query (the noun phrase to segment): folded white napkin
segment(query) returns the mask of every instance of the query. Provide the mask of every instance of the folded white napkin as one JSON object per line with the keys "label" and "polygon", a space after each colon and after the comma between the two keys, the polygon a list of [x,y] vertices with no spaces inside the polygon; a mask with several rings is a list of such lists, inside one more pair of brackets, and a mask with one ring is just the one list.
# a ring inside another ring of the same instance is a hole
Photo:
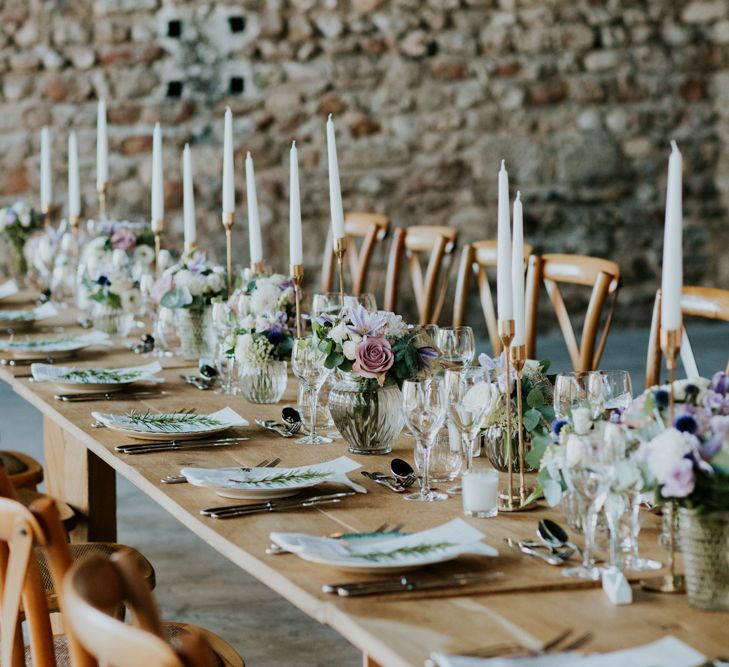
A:
{"label": "folded white napkin", "polygon": [[[139,381],[161,383],[164,379],[155,375],[162,370],[160,363],[156,361],[149,364],[131,367],[107,369],[80,369],[74,366],[57,366],[49,364],[37,363],[31,364],[31,370],[33,377],[36,382],[53,382],[61,380],[68,374],[74,371],[81,370],[101,370],[120,373],[134,373],[138,374],[134,379],[124,380],[118,384],[123,384]],[[95,384],[93,383],[112,384],[107,380],[98,380],[90,379],[84,384]]]}
{"label": "folded white napkin", "polygon": [[[156,429],[148,428],[138,424],[134,424],[124,415],[96,412],[92,412],[92,417],[98,421],[108,426],[119,426],[136,430],[154,433],[161,432]],[[206,416],[217,420],[222,426],[246,426],[249,422],[245,419],[236,413],[233,409],[228,407]],[[185,427],[185,432],[205,432],[209,427],[201,427],[197,425],[190,425]],[[164,431],[164,433],[170,433],[174,435],[175,431]]]}
{"label": "folded white napkin", "polygon": [[[253,468],[248,472],[242,473],[239,468],[221,468],[213,469],[185,467],[179,472],[186,477],[190,483],[200,486],[245,489],[250,488],[259,489],[264,487],[254,482],[257,480],[264,480],[270,477],[274,472],[279,475],[289,472],[304,471],[320,471],[329,473],[326,477],[322,477],[317,483],[341,483],[360,493],[367,493],[367,489],[349,479],[347,473],[359,468],[360,464],[345,456],[333,460],[312,465],[289,468],[279,467],[273,468]],[[231,476],[235,479],[248,480],[240,483],[231,482]],[[296,484],[289,484],[287,488],[296,488]]]}
{"label": "folded white napkin", "polygon": [[10,280],[0,285],[0,299],[9,297],[14,295],[18,293],[19,289],[16,280]]}
{"label": "folded white napkin", "polygon": [[41,339],[37,337],[25,339],[16,337],[15,339],[0,341],[0,350],[51,352],[78,350],[87,347],[95,345],[104,346],[111,346],[113,344],[108,334],[95,331],[76,337],[72,336],[68,337],[54,335],[53,337]]}
{"label": "folded white napkin", "polygon": [[46,302],[40,306],[32,309],[13,310],[6,310],[0,311],[0,320],[17,321],[36,321],[53,317],[58,316],[58,311],[52,303]]}
{"label": "folded white napkin", "polygon": [[639,647],[607,653],[584,656],[578,653],[549,654],[529,657],[483,659],[439,653],[432,653],[431,658],[438,667],[558,667],[580,663],[580,667],[696,667],[705,663],[706,657],[673,636],[667,636],[659,640]]}

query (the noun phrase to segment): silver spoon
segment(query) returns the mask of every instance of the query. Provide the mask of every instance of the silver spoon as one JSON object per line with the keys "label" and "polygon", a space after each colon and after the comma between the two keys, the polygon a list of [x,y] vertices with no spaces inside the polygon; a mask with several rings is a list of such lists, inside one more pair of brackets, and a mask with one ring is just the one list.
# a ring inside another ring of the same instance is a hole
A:
{"label": "silver spoon", "polygon": [[405,486],[405,485],[410,486],[416,481],[417,476],[412,466],[404,460],[399,458],[392,459],[390,466],[390,471],[400,485]]}
{"label": "silver spoon", "polygon": [[553,552],[566,547],[580,554],[582,553],[578,546],[570,542],[568,533],[558,524],[550,519],[543,519],[539,521],[537,529],[537,535],[541,541],[549,547]]}

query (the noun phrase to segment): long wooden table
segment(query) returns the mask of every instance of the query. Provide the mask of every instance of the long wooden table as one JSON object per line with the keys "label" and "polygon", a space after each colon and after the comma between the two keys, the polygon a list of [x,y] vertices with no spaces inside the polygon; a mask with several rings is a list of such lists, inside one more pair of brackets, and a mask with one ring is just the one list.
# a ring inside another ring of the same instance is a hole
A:
{"label": "long wooden table", "polygon": [[[595,585],[563,578],[560,570],[506,548],[503,537],[532,538],[538,517],[558,514],[546,508],[484,520],[469,519],[501,553],[497,558],[465,557],[436,571],[501,571],[503,576],[457,597],[407,595],[346,600],[321,593],[322,584],[359,578],[305,562],[292,555],[266,556],[270,531],[291,530],[325,535],[335,531],[366,531],[384,522],[405,522],[408,531],[430,528],[462,514],[460,497],[424,506],[410,502],[361,477],[370,493],[348,498],[340,505],[221,521],[200,516],[200,508],[229,503],[208,490],[186,484],[162,485],[159,479],[187,465],[208,467],[250,465],[266,457],[281,456],[283,466],[313,463],[346,454],[346,445],[302,446],[255,426],[254,418],[278,418],[281,406],[251,405],[241,398],[199,391],[179,380],[181,360],[163,360],[166,396],[152,400],[67,403],[53,400],[54,386],[29,382],[29,368],[0,367],[0,377],[44,415],[46,479],[49,491],[74,506],[84,516],[72,539],[114,539],[116,534],[116,501],[114,473],[118,472],[216,550],[321,623],[328,624],[363,652],[365,664],[401,667],[421,665],[432,651],[464,652],[512,640],[536,648],[564,629],[589,630],[595,634],[586,650],[605,651],[636,645],[672,634],[711,657],[726,653],[728,613],[704,613],[689,606],[686,597],[645,593],[634,586],[634,604],[615,608]],[[236,431],[250,435],[251,440],[230,447],[131,456],[115,453],[113,445],[128,440],[106,429],[92,429],[91,410],[124,412],[133,406],[165,411],[193,407],[208,413],[229,404],[252,423]],[[116,367],[134,365],[148,361],[119,346],[114,349],[89,351],[73,361],[74,365]],[[658,521],[648,514],[640,544],[646,556],[666,560],[657,545]],[[351,456],[366,469],[385,471],[391,457]],[[393,455],[412,459],[413,439],[403,437],[395,443]],[[296,382],[291,381],[285,398],[293,400]],[[302,664],[316,664],[316,656],[301,656]],[[2,421],[13,418],[0,408]]]}

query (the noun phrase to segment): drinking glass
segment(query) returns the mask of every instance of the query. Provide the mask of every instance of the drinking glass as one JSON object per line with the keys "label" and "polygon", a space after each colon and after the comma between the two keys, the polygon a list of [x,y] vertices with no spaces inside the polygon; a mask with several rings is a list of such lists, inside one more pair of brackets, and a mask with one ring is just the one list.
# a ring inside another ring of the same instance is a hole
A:
{"label": "drinking glass", "polygon": [[569,417],[574,408],[587,406],[590,402],[588,387],[591,381],[591,377],[599,375],[599,372],[570,372],[558,374],[555,380],[553,398],[553,405],[556,418],[564,418]]}
{"label": "drinking glass", "polygon": [[445,369],[450,370],[462,371],[469,367],[475,356],[475,341],[473,329],[467,326],[461,327],[440,327],[437,334],[437,343],[440,353],[440,362]]}
{"label": "drinking glass", "polygon": [[438,376],[426,379],[404,381],[402,389],[402,402],[405,419],[417,442],[423,448],[423,471],[421,487],[419,492],[405,496],[406,500],[426,502],[438,501],[447,499],[447,494],[434,491],[430,487],[429,469],[430,465],[430,455],[433,442],[445,420],[446,412],[446,397],[444,380]]}
{"label": "drinking glass", "polygon": [[331,438],[316,435],[316,426],[317,404],[319,391],[332,371],[324,366],[326,355],[318,349],[312,338],[303,338],[294,340],[291,361],[292,369],[303,385],[310,404],[309,419],[309,433],[296,441],[301,444],[327,444],[332,442]]}
{"label": "drinking glass", "polygon": [[641,571],[661,569],[662,565],[657,561],[640,556],[638,544],[638,539],[641,528],[640,515],[642,488],[642,480],[622,493],[627,506],[625,528],[621,545],[623,552],[623,563],[626,570]]}
{"label": "drinking glass", "polygon": [[569,489],[577,493],[583,501],[585,512],[583,523],[585,539],[582,564],[576,567],[563,570],[563,576],[598,580],[602,571],[595,565],[592,555],[594,550],[598,513],[606,502],[614,476],[615,450],[605,445],[604,440],[599,432],[583,436],[576,436],[577,440],[573,441],[573,446],[581,445],[578,461],[575,465],[564,469],[565,478]]}
{"label": "drinking glass", "polygon": [[231,337],[235,324],[235,316],[228,304],[224,302],[215,302],[212,306],[212,314],[213,326],[217,341],[215,359],[215,364],[223,379],[221,389],[223,393],[233,395],[237,393],[234,373],[235,365],[235,357],[227,354],[228,350],[233,344]]}
{"label": "drinking glass", "polygon": [[341,311],[344,304],[342,293],[336,292],[328,292],[326,293],[314,293],[312,300],[312,318],[316,317],[322,314],[338,315]]}
{"label": "drinking glass", "polygon": [[346,308],[356,307],[357,305],[361,305],[369,312],[377,312],[377,305],[375,296],[371,293],[363,293],[358,295],[344,295],[343,306]]}
{"label": "drinking glass", "polygon": [[[457,478],[461,471],[463,463],[463,456],[461,442],[461,437],[457,429],[451,424],[447,424],[440,429],[431,446],[429,472],[431,482],[451,482]],[[424,467],[424,453],[421,447],[416,444],[414,459],[416,469],[421,475]],[[409,431],[405,431],[411,438],[412,436]]]}
{"label": "drinking glass", "polygon": [[[490,384],[486,369],[475,367],[461,371],[447,370],[445,376],[449,423],[455,427],[460,435],[464,459],[463,472],[467,473],[472,469],[473,449],[476,438],[490,404],[484,391],[489,389]],[[453,487],[447,491],[455,494],[460,493],[461,487]]]}
{"label": "drinking glass", "polygon": [[586,386],[588,399],[595,413],[600,414],[606,411],[618,410],[622,412],[628,408],[632,402],[632,385],[630,372],[623,370],[615,371],[600,371],[588,374]]}
{"label": "drinking glass", "polygon": [[154,356],[172,356],[178,348],[180,344],[180,340],[178,327],[175,315],[176,310],[164,307],[160,307],[157,311],[157,313],[154,329],[155,347],[153,352]]}

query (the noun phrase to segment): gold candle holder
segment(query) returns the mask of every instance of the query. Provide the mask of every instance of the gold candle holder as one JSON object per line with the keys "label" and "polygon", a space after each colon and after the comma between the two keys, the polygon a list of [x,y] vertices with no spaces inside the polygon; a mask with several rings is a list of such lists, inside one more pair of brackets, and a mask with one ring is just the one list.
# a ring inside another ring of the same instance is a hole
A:
{"label": "gold candle holder", "polygon": [[105,182],[98,186],[97,187],[98,198],[99,206],[99,218],[105,218],[107,214],[107,198],[108,182]]}
{"label": "gold candle holder", "polygon": [[52,205],[46,203],[41,209],[41,215],[44,227],[50,225],[52,221]]}
{"label": "gold candle holder", "polygon": [[81,221],[81,216],[70,216],[69,219],[69,223],[71,230],[74,235],[77,235],[80,227]]}
{"label": "gold candle holder", "polygon": [[333,251],[337,259],[339,279],[339,289],[342,299],[345,292],[344,273],[344,259],[347,249],[347,237],[342,237],[340,238],[334,238],[333,243]]}
{"label": "gold candle holder", "polygon": [[526,359],[526,345],[511,346],[511,358],[516,377],[517,411],[517,423],[519,462],[519,486],[517,491],[519,499],[519,506],[512,509],[524,511],[532,509],[536,507],[536,502],[533,501],[527,504],[527,499],[531,494],[533,489],[527,487],[525,475],[525,458],[526,454],[524,438],[523,417],[522,380],[522,374]]}
{"label": "gold candle holder", "polygon": [[232,231],[235,221],[234,212],[222,212],[222,223],[224,227],[226,236],[226,263],[228,296],[232,295],[233,287],[232,262]]}
{"label": "gold candle holder", "polygon": [[506,436],[507,456],[508,482],[507,490],[500,493],[500,503],[499,510],[504,511],[514,511],[514,497],[511,426],[510,391],[511,357],[511,345],[515,332],[515,323],[513,319],[498,321],[498,331],[505,353],[505,405],[507,420]]}
{"label": "gold candle holder", "polygon": [[250,266],[250,270],[256,275],[267,274],[267,269],[265,261],[260,261],[258,262],[251,262]]}
{"label": "gold candle holder", "polygon": [[185,242],[184,245],[184,252],[186,253],[190,253],[196,250],[197,248],[197,243],[193,242]]}
{"label": "gold candle holder", "polygon": [[[670,543],[668,567],[669,574],[659,577],[642,580],[641,587],[648,591],[673,594],[686,592],[685,577],[675,573],[676,541],[677,537],[675,528],[676,520],[676,508],[674,503],[669,503],[670,507],[669,527]],[[669,424],[673,425],[675,417],[675,403],[673,391],[673,383],[675,382],[677,361],[681,346],[682,328],[671,330],[661,329],[660,336],[661,348],[666,361],[666,367],[668,371],[669,403]]]}
{"label": "gold candle holder", "polygon": [[294,283],[295,297],[296,336],[298,340],[302,337],[301,316],[300,310],[301,294],[301,289],[304,273],[304,264],[290,264],[290,276]]}
{"label": "gold candle holder", "polygon": [[152,221],[151,226],[154,234],[155,254],[155,274],[158,278],[160,273],[159,268],[159,256],[161,249],[161,231],[163,227],[163,221]]}

